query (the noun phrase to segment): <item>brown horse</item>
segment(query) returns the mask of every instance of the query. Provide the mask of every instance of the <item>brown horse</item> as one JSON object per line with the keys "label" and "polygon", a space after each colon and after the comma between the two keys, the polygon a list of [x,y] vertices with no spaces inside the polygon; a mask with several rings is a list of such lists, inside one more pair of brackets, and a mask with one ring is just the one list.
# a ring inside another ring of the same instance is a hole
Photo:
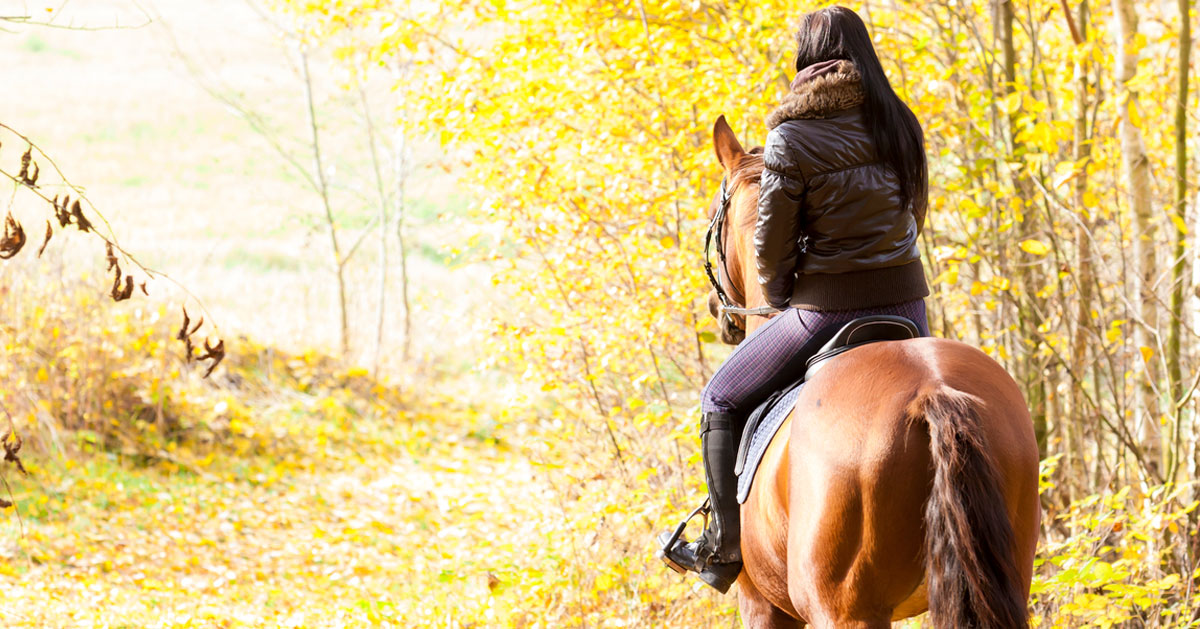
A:
{"label": "brown horse", "polygon": [[[892,621],[929,611],[932,624],[942,629],[1027,627],[1027,602],[1041,514],[1038,493],[1038,453],[1028,408],[1015,382],[997,363],[976,348],[947,339],[922,338],[872,344],[849,352],[830,362],[805,386],[793,412],[769,446],[748,499],[741,507],[744,568],[739,578],[739,607],[746,627],[888,627]],[[753,242],[762,156],[745,152],[723,116],[714,127],[714,143],[730,192],[721,280],[730,298],[750,308],[766,305],[758,286]],[[734,341],[742,336],[725,317],[720,317],[723,338]],[[753,316],[739,319],[751,332],[766,319]]]}

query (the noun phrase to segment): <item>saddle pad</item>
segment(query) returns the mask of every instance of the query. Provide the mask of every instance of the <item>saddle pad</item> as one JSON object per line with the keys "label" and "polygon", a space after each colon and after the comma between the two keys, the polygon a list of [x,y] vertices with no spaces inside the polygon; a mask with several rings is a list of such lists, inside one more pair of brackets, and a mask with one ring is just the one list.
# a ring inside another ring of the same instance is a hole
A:
{"label": "saddle pad", "polygon": [[739,455],[737,500],[739,504],[744,503],[747,498],[758,466],[769,444],[780,427],[794,408],[803,386],[800,384],[783,391],[781,395],[772,396],[755,410],[751,415],[748,424],[751,435],[743,435]]}

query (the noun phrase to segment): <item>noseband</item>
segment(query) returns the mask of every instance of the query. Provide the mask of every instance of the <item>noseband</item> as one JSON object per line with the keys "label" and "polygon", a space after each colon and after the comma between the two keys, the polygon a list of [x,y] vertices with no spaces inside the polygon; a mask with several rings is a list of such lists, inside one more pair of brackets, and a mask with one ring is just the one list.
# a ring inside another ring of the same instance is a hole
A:
{"label": "noseband", "polygon": [[[718,315],[725,318],[729,326],[739,329],[731,315],[756,316],[765,316],[779,312],[774,308],[769,306],[756,308],[747,308],[735,305],[722,286],[717,276],[723,270],[728,277],[728,271],[724,243],[724,234],[725,224],[731,200],[731,195],[728,188],[727,179],[723,177],[720,188],[720,204],[706,232],[704,252],[704,265],[706,273],[721,303]],[[714,273],[710,257],[710,249],[715,235],[718,264],[717,274]]]}

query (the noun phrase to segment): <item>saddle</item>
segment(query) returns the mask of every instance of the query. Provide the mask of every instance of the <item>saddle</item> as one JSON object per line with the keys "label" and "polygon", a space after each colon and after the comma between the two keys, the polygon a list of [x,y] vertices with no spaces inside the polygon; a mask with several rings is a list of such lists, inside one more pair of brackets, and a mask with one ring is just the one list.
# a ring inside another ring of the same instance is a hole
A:
{"label": "saddle", "polygon": [[768,445],[794,407],[805,382],[811,379],[833,359],[854,349],[874,342],[911,339],[921,336],[917,325],[907,318],[889,315],[873,315],[859,318],[840,326],[832,326],[821,334],[826,334],[836,328],[829,340],[806,361],[806,371],[801,379],[774,393],[756,408],[748,418],[740,441],[735,469],[738,479],[737,499],[740,505],[746,500],[757,468]]}

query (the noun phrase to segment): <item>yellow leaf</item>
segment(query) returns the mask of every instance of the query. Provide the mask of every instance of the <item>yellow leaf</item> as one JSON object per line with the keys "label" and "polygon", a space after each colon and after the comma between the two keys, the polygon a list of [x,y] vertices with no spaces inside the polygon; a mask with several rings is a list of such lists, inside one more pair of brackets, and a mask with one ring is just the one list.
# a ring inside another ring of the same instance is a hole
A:
{"label": "yellow leaf", "polygon": [[1153,348],[1146,346],[1140,346],[1139,350],[1143,358],[1144,362],[1149,363],[1154,355],[1154,351]]}
{"label": "yellow leaf", "polygon": [[1017,112],[1021,106],[1022,97],[1020,92],[1014,91],[999,101],[1000,107],[1005,113],[1010,114]]}
{"label": "yellow leaf", "polygon": [[1178,234],[1182,236],[1186,236],[1189,232],[1186,224],[1182,218],[1178,215],[1172,214],[1170,217],[1176,228]]}
{"label": "yellow leaf", "polygon": [[952,268],[944,271],[933,280],[933,284],[943,284],[943,283],[952,285],[957,283],[959,275],[957,265]]}
{"label": "yellow leaf", "polygon": [[1030,254],[1038,256],[1046,255],[1049,251],[1049,247],[1040,241],[1035,239],[1026,239],[1019,244],[1019,247],[1024,251]]}
{"label": "yellow leaf", "polygon": [[1109,331],[1108,329],[1105,335],[1108,343],[1114,343],[1122,337],[1121,325],[1125,324],[1125,320],[1114,320],[1110,325]]}

